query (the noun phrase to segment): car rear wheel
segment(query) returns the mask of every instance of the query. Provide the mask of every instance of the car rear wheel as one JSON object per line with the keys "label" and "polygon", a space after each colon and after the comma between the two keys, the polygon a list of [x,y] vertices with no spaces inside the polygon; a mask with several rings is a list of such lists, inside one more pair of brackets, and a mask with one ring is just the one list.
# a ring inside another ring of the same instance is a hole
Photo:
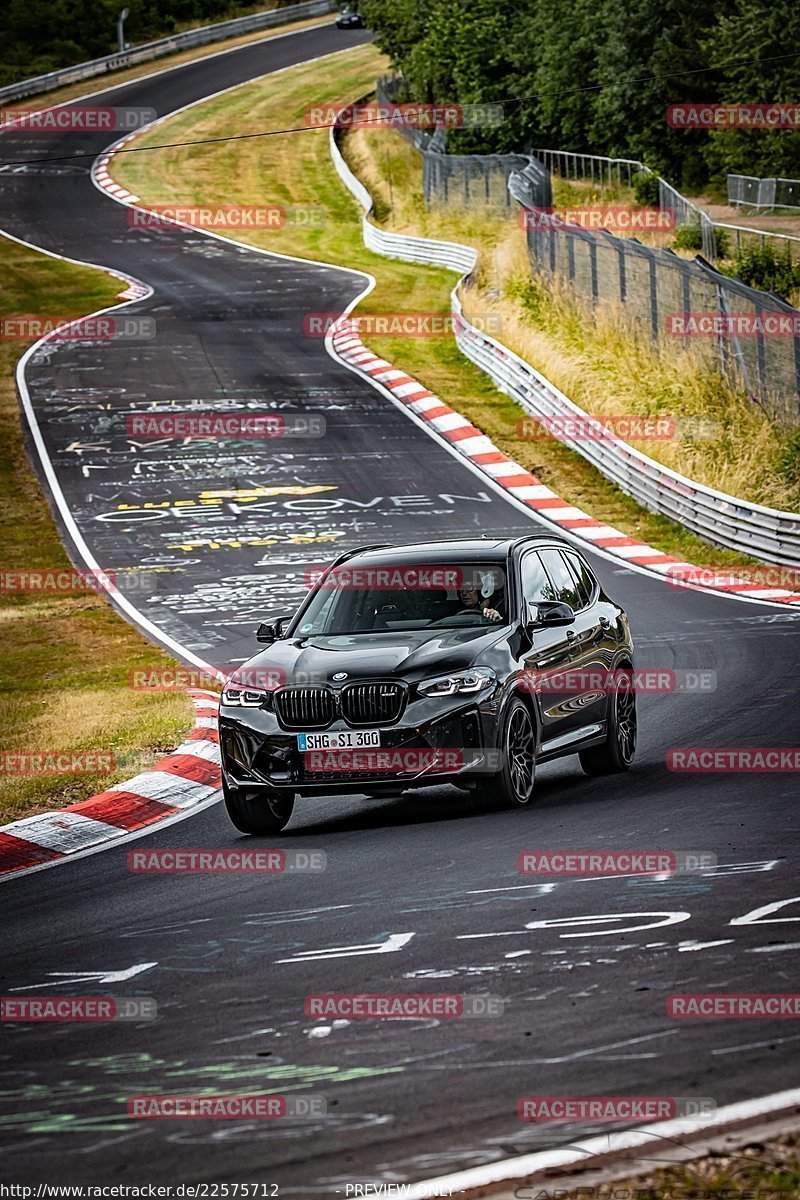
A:
{"label": "car rear wheel", "polygon": [[635,755],[637,738],[637,709],[632,670],[627,666],[617,673],[618,683],[611,700],[608,730],[606,740],[602,745],[580,752],[579,757],[582,768],[587,775],[594,776],[628,771]]}
{"label": "car rear wheel", "polygon": [[506,713],[501,742],[502,766],[498,773],[478,785],[478,793],[495,807],[507,809],[529,808],[533,800],[536,762],[536,740],[533,722],[527,706],[521,700],[514,700]]}
{"label": "car rear wheel", "polygon": [[295,798],[292,793],[285,797],[272,798],[262,794],[258,796],[238,788],[230,788],[223,774],[223,798],[228,815],[234,826],[243,833],[254,835],[264,835],[277,833],[285,828],[292,816]]}

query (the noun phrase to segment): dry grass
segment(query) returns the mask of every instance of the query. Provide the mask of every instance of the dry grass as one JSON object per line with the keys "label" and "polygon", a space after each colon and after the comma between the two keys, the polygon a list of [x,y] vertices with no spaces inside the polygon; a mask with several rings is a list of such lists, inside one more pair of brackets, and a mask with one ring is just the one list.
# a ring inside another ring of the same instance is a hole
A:
{"label": "dry grass", "polygon": [[[677,436],[664,440],[632,440],[632,444],[661,463],[703,484],[776,508],[794,510],[800,507],[800,489],[776,470],[789,434],[718,373],[707,350],[653,343],[648,333],[619,306],[605,304],[592,314],[582,300],[557,284],[531,280],[524,234],[512,216],[483,210],[425,209],[421,196],[421,163],[419,154],[394,130],[361,128],[349,132],[346,141],[348,161],[376,198],[376,218],[398,231],[459,240],[477,247],[480,255],[477,283],[461,292],[466,314],[478,319],[491,313],[503,323],[500,340],[547,377],[576,404],[598,418],[658,417],[673,421]],[[602,189],[586,183],[556,180],[554,204],[629,203],[633,195],[626,189]]]}
{"label": "dry grass", "polygon": [[684,1165],[649,1171],[636,1177],[568,1191],[548,1189],[546,1184],[519,1189],[520,1194],[547,1196],[557,1195],[566,1200],[589,1200],[618,1200],[622,1197],[639,1200],[710,1200],[714,1197],[725,1200],[792,1200],[800,1194],[800,1143],[796,1134],[787,1134],[765,1143],[751,1142],[735,1152],[713,1153]]}

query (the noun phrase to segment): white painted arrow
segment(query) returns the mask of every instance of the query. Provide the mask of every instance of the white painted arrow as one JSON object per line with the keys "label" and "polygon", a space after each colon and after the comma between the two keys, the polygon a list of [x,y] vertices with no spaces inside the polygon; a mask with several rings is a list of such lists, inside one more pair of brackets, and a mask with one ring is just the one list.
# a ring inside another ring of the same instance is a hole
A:
{"label": "white painted arrow", "polygon": [[733,943],[733,939],[726,939],[704,942],[698,941],[694,939],[683,941],[678,944],[678,952],[692,952],[720,946]]}
{"label": "white painted arrow", "polygon": [[279,963],[301,962],[386,953],[397,951],[407,944],[416,935],[413,933],[389,934],[386,941],[382,943],[368,943],[351,946],[334,947],[317,951],[302,952],[295,956],[275,961]]}
{"label": "white painted arrow", "polygon": [[53,981],[8,989],[12,991],[27,991],[33,988],[55,987],[67,984],[90,982],[105,983],[115,983],[125,981],[156,966],[157,962],[148,962],[135,965],[125,970],[113,971],[65,972],[51,972],[47,973]]}

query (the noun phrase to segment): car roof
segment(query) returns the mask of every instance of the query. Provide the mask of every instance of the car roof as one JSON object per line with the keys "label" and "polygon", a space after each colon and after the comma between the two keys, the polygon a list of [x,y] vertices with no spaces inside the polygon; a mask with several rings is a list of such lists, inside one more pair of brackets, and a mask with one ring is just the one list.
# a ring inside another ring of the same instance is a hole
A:
{"label": "car roof", "polygon": [[389,565],[440,562],[457,562],[466,559],[477,561],[495,561],[508,555],[514,547],[530,542],[534,544],[541,541],[547,541],[568,544],[557,535],[543,529],[522,537],[512,538],[487,537],[481,538],[440,540],[356,549],[347,554],[347,562],[366,561],[375,565]]}

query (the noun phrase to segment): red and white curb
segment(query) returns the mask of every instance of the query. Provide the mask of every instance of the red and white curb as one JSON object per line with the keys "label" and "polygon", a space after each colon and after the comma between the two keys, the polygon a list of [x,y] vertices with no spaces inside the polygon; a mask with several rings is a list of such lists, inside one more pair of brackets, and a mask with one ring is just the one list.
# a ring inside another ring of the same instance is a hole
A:
{"label": "red and white curb", "polygon": [[189,693],[195,706],[194,726],[187,738],[173,753],[160,760],[149,770],[79,803],[57,811],[31,816],[0,827],[0,876],[57,861],[160,822],[213,796],[222,785],[217,724],[219,697],[217,693],[193,689]]}
{"label": "red and white curb", "polygon": [[[108,168],[115,154],[135,138],[163,123],[166,117],[160,117],[117,140],[92,163],[91,179],[95,186],[106,192],[121,205],[137,208],[139,197],[115,182],[109,172]],[[128,291],[120,294],[120,298],[139,299],[149,294],[150,288],[137,291],[144,286],[132,280]],[[176,225],[191,230],[195,227],[166,216],[160,216],[159,223]],[[152,211],[143,207],[142,212]]]}
{"label": "red and white curb", "polygon": [[[748,598],[800,606],[800,593],[779,588],[762,587],[731,581],[727,572],[721,567],[718,578],[706,568],[702,570],[599,521],[561,498],[540,480],[496,447],[490,438],[416,380],[366,348],[353,331],[353,321],[344,320],[342,329],[333,329],[331,343],[334,353],[347,365],[381,385],[428,426],[430,430],[455,449],[516,499],[562,531],[623,562],[671,578],[674,587],[688,586],[693,590],[724,592]],[[698,575],[702,578],[712,574],[711,582],[692,582]],[[690,583],[681,583],[681,576],[688,576]]]}
{"label": "red and white curb", "polygon": [[126,189],[115,183],[108,172],[108,166],[114,151],[120,148],[135,137],[136,133],[131,133],[120,139],[94,162],[92,170],[92,176],[99,186],[109,192],[117,198],[128,203],[135,203],[139,198]]}

